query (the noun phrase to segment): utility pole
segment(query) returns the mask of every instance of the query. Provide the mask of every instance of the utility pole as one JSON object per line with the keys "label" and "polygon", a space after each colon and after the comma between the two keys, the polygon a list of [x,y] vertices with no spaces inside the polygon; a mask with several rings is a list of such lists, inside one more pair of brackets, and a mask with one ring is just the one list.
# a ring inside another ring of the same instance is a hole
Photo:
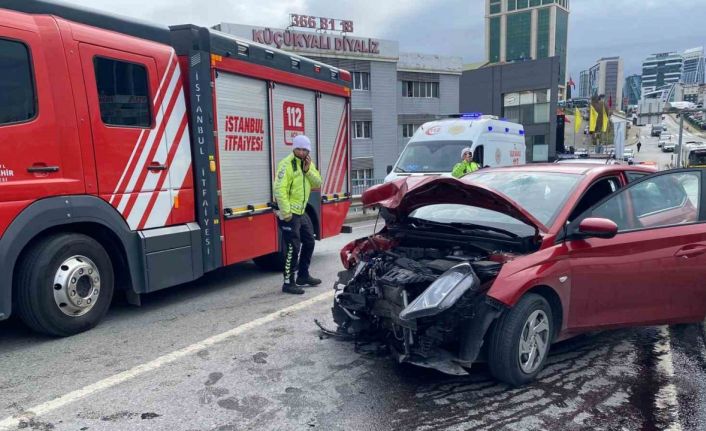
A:
{"label": "utility pole", "polygon": [[677,168],[681,167],[682,148],[683,136],[684,118],[684,114],[683,111],[680,115],[679,132],[678,148],[677,159]]}

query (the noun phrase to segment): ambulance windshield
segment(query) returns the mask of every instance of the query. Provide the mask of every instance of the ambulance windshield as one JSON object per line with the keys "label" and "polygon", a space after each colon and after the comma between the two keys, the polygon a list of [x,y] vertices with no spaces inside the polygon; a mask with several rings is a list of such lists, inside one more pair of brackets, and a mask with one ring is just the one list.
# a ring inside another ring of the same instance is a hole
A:
{"label": "ambulance windshield", "polygon": [[444,173],[451,172],[455,164],[461,162],[461,153],[464,148],[471,145],[470,141],[458,140],[453,140],[449,141],[431,141],[415,142],[408,144],[401,156],[393,172],[402,173]]}

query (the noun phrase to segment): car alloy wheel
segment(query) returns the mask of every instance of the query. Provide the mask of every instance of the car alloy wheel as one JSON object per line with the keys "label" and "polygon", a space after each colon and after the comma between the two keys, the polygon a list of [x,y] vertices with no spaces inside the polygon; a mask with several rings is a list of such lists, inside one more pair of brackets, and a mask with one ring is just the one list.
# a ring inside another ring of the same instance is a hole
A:
{"label": "car alloy wheel", "polygon": [[533,374],[541,365],[548,351],[550,336],[550,327],[547,315],[541,310],[535,310],[527,319],[523,327],[520,337],[518,356],[520,367],[525,374]]}

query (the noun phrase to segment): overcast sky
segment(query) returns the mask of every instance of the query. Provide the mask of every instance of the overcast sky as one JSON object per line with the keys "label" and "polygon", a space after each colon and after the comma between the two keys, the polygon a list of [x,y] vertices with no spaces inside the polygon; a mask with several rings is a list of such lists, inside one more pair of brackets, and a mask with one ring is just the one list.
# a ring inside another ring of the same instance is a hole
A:
{"label": "overcast sky", "polygon": [[[355,35],[399,40],[401,51],[460,56],[467,62],[484,61],[484,0],[303,0],[68,0],[73,3],[165,24],[192,23],[207,26],[227,22],[282,28],[287,26],[289,12],[336,18],[352,19],[355,23]],[[588,68],[600,57],[621,56],[625,63],[625,76],[639,72],[642,60],[651,53],[669,51],[682,51],[688,48],[706,45],[706,0],[571,0],[568,69],[578,86],[579,70]]]}

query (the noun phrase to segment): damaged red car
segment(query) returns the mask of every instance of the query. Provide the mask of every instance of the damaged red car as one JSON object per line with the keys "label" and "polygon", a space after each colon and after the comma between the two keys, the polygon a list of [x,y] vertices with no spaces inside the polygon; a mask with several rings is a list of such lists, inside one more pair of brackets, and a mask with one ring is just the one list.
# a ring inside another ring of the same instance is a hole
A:
{"label": "damaged red car", "polygon": [[706,221],[702,169],[658,171],[639,166],[546,164],[482,170],[459,179],[411,177],[371,188],[363,196],[364,205],[378,206],[386,224],[377,234],[351,242],[340,252],[345,271],[339,272],[332,314],[340,336],[384,342],[397,360],[454,374],[465,374],[474,362],[486,361],[496,379],[517,386],[532,381],[545,365],[551,344],[587,331],[629,326],[702,322],[706,314]]}

